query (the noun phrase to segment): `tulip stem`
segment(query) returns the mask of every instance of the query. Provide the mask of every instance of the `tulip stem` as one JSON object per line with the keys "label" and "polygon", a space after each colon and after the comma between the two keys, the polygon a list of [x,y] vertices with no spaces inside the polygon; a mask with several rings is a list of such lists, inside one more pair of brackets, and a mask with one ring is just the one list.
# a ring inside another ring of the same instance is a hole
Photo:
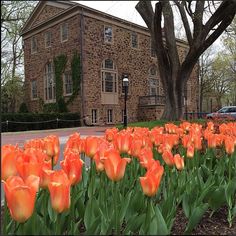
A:
{"label": "tulip stem", "polygon": [[3,235],[7,235],[8,234],[7,231],[6,226],[7,228],[8,223],[7,218],[8,214],[7,203],[6,197],[5,195],[4,202],[4,214],[3,218],[4,216],[3,221],[4,219],[3,226]]}
{"label": "tulip stem", "polygon": [[52,156],[51,161],[52,169],[53,171],[54,161],[54,157]]}
{"label": "tulip stem", "polygon": [[115,188],[115,190],[113,190],[114,205],[115,217],[115,233],[116,235],[120,235],[119,219],[118,218],[118,183],[116,182],[115,181],[113,185],[113,189]]}

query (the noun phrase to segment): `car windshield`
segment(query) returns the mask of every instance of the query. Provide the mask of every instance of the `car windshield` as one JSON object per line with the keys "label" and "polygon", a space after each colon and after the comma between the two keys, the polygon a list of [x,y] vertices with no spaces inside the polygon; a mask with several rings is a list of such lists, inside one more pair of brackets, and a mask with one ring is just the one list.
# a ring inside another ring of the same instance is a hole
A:
{"label": "car windshield", "polygon": [[228,109],[229,108],[222,108],[217,112],[221,113],[225,113]]}

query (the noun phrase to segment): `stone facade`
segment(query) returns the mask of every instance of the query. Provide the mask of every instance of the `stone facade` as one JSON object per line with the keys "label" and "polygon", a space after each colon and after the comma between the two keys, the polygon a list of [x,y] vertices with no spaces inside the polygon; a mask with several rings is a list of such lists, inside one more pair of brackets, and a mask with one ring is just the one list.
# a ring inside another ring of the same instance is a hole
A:
{"label": "stone facade", "polygon": [[[122,122],[122,111],[124,108],[124,95],[122,92],[122,78],[124,74],[129,74],[129,90],[127,103],[128,117],[129,122],[141,120],[148,120],[159,119],[163,110],[163,105],[145,106],[140,106],[139,102],[140,96],[147,96],[150,94],[149,81],[149,71],[151,67],[155,66],[158,72],[157,59],[151,56],[151,45],[150,36],[146,28],[108,15],[85,7],[81,10],[80,3],[77,10],[69,11],[61,17],[55,17],[58,12],[58,9],[53,10],[53,7],[41,2],[45,6],[38,17],[38,22],[34,19],[34,24],[38,26],[33,30],[27,29],[27,33],[23,33],[25,62],[26,100],[28,104],[29,110],[36,112],[42,109],[40,105],[44,99],[44,72],[46,63],[53,60],[54,57],[60,54],[67,55],[68,60],[65,72],[70,69],[70,64],[74,50],[77,50],[81,55],[82,59],[82,73],[81,92],[68,108],[72,112],[79,112],[84,115],[92,117],[92,110],[96,109],[97,113],[97,125],[107,124],[108,120],[108,109],[112,109],[112,121],[108,123],[118,124]],[[106,58],[112,60],[116,68],[117,84],[117,92],[113,95],[117,99],[109,100],[111,95],[102,92],[102,64]],[[198,83],[197,78],[198,68],[195,67],[188,85],[188,111],[197,111],[197,105]],[[69,29],[68,41],[61,43],[60,38],[60,25],[65,22],[68,23]],[[112,43],[104,43],[104,26],[112,27],[113,37]],[[31,99],[31,80],[37,80],[38,99]],[[45,48],[44,34],[49,31],[52,33],[52,42],[50,48]],[[131,32],[136,32],[138,36],[138,48],[131,48]],[[38,49],[37,53],[31,54],[31,37],[37,37]],[[188,46],[183,42],[179,41],[179,52],[181,56],[185,54]],[[51,12],[51,17],[54,17],[53,23],[45,12]],[[160,91],[159,95],[165,95],[160,83]],[[39,23],[44,20],[51,23],[47,25]],[[156,79],[160,80],[158,73],[157,74]],[[103,101],[105,96],[106,103]]]}

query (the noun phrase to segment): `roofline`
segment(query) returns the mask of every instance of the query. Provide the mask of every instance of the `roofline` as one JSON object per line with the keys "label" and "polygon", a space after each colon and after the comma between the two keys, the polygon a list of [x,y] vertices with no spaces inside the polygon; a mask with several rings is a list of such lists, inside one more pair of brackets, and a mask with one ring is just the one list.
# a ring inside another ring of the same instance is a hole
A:
{"label": "roofline", "polygon": [[[89,12],[96,13],[103,16],[112,19],[110,20],[115,20],[121,23],[129,26],[138,28],[143,31],[145,31],[150,34],[150,32],[148,28],[132,22],[126,20],[112,15],[98,10],[92,8],[81,4],[76,2],[68,1],[55,1],[60,3],[64,3],[73,6],[59,13],[53,17],[37,25],[33,28],[24,32],[23,29],[25,28],[26,24],[25,25],[20,33],[21,37],[29,32],[34,30],[44,25],[48,22],[54,20],[60,16],[72,11],[77,8],[81,8],[81,10],[86,10]],[[176,38],[176,42],[177,41],[186,45],[187,47],[188,45],[189,44],[185,41],[181,39]],[[27,21],[27,23],[29,19],[35,11],[38,5],[37,5],[31,14]],[[39,1],[39,3],[37,4],[39,4],[43,1]]]}

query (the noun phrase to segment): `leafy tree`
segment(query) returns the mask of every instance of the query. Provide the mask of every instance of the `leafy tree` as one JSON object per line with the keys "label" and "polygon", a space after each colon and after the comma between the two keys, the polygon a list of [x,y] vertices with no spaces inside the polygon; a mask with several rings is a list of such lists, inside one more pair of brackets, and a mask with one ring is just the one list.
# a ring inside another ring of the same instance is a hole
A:
{"label": "leafy tree", "polygon": [[[154,11],[150,1],[139,1],[136,7],[137,10],[145,22],[150,32],[155,48],[157,56],[161,81],[162,82],[166,97],[166,102],[162,118],[170,120],[176,120],[183,117],[183,103],[184,87],[185,87],[193,69],[202,53],[214,43],[215,41],[231,23],[236,13],[236,0],[224,0],[218,4],[214,3],[214,1],[199,0],[195,1],[190,0],[186,1],[175,0],[173,1],[159,1],[155,5],[155,11]],[[175,35],[173,8],[174,7],[173,2],[178,9],[185,30],[187,41],[189,45],[189,50],[184,60],[181,63],[180,58],[178,53]]]}

